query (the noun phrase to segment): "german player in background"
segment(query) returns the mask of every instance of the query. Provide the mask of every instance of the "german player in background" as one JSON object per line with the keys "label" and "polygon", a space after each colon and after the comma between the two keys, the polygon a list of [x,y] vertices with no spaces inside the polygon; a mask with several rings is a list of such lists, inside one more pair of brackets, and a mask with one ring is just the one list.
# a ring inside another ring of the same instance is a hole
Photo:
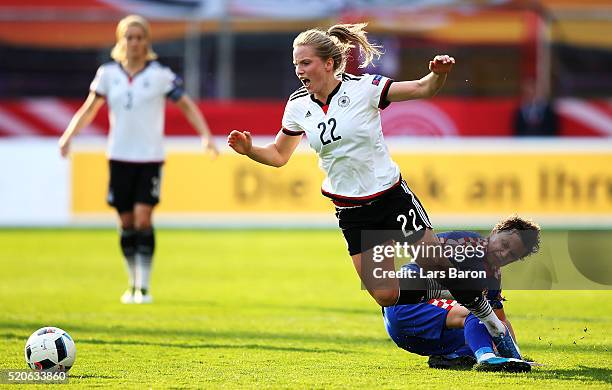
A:
{"label": "german player in background", "polygon": [[[383,288],[370,284],[361,271],[371,255],[371,248],[381,242],[397,240],[396,235],[362,240],[362,234],[372,231],[404,232],[401,240],[410,244],[417,242],[432,246],[440,245],[424,207],[402,178],[398,166],[392,159],[383,138],[380,111],[393,102],[432,97],[440,90],[455,62],[449,55],[439,55],[429,62],[430,73],[418,80],[396,82],[382,75],[368,75],[356,76],[344,73],[349,52],[356,44],[365,58],[359,67],[365,67],[381,54],[380,47],[368,42],[364,24],[343,24],[330,27],[327,31],[313,29],[300,33],[293,42],[293,60],[296,75],[303,85],[289,97],[282,121],[282,127],[273,143],[265,146],[253,146],[250,132],[234,130],[228,135],[228,143],[235,151],[263,164],[280,167],[287,163],[304,134],[319,157],[319,165],[326,175],[322,188],[323,195],[330,198],[336,207],[336,214],[356,270],[368,291],[378,304],[384,307],[397,304],[414,303],[417,298],[408,290],[403,289],[399,280],[393,280]],[[492,336],[502,338],[508,337],[505,326],[494,314],[492,309],[480,290],[467,288],[447,279],[446,285],[457,299],[483,322]],[[446,257],[432,257],[419,259],[419,265],[428,270],[447,270],[454,267]],[[387,269],[393,270],[393,261],[386,261]]]}
{"label": "german player in background", "polygon": [[72,139],[82,129],[91,123],[104,103],[108,103],[110,125],[107,152],[109,161],[110,177],[107,202],[116,209],[119,217],[120,243],[128,272],[128,288],[120,298],[123,303],[151,303],[150,281],[155,242],[153,223],[153,210],[160,200],[161,170],[164,160],[163,139],[165,102],[167,97],[176,103],[194,129],[201,135],[204,148],[216,156],[217,151],[205,119],[195,104],[184,92],[181,79],[168,68],[156,61],[157,55],[152,49],[149,22],[137,15],[130,15],[119,21],[116,30],[116,43],[111,52],[113,61],[100,66],[90,87],[90,92],[86,100],[73,117],[59,141],[59,145],[62,156],[68,156]]}

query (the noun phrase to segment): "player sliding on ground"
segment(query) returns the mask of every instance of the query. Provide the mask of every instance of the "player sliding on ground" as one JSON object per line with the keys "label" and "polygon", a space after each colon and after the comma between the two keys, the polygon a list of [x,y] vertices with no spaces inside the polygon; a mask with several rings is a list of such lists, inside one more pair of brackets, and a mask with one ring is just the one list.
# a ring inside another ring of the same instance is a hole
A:
{"label": "player sliding on ground", "polygon": [[[527,372],[531,370],[530,364],[518,358],[507,358],[496,354],[496,347],[485,326],[472,314],[453,299],[431,299],[423,303],[391,306],[383,308],[383,313],[386,330],[398,347],[410,352],[423,356],[429,356],[429,366],[433,368],[471,368],[476,362],[478,369],[492,371]],[[489,296],[491,305],[500,305],[495,311],[503,321],[505,315],[501,306],[501,300],[495,296]],[[412,262],[411,267],[414,271],[418,266]],[[505,325],[510,326],[509,322],[506,318]]]}
{"label": "player sliding on ground", "polygon": [[[415,277],[412,281],[415,290],[421,291],[422,301],[416,304],[398,305],[383,308],[384,323],[388,333],[397,346],[410,352],[425,356],[430,356],[429,365],[434,368],[470,367],[477,361],[479,369],[497,371],[528,372],[532,366],[523,361],[516,347],[517,355],[505,355],[503,351],[495,352],[497,347],[484,326],[475,316],[457,302],[434,281],[416,277],[421,274],[419,266],[413,262],[403,266],[402,270],[411,272]],[[443,243],[452,241],[461,246],[481,246],[485,249],[480,253],[466,260],[472,270],[485,270],[490,281],[486,296],[499,319],[504,322],[514,337],[510,323],[505,316],[501,291],[501,267],[512,263],[539,251],[539,226],[516,216],[512,216],[497,224],[488,237],[485,238],[474,232],[459,231],[445,232],[437,235]]]}
{"label": "player sliding on ground", "polygon": [[[456,60],[447,55],[437,55],[429,63],[430,73],[418,80],[397,82],[380,75],[355,76],[344,72],[350,50],[356,45],[366,57],[360,67],[365,67],[381,54],[380,47],[370,43],[366,37],[365,24],[344,24],[331,26],[327,31],[313,29],[300,33],[293,42],[293,60],[296,75],[303,85],[289,97],[282,121],[282,127],[273,143],[265,146],[253,146],[250,132],[234,130],[228,135],[228,143],[235,151],[263,164],[278,167],[286,164],[305,134],[311,146],[318,154],[320,166],[327,176],[322,187],[322,193],[334,202],[338,219],[356,270],[373,298],[383,307],[416,302],[412,293],[402,288],[397,279],[390,280],[382,287],[368,282],[362,271],[364,264],[370,260],[372,247],[380,242],[401,240],[410,243],[419,242],[426,245],[440,245],[424,207],[402,178],[398,166],[392,159],[383,138],[380,111],[393,102],[432,97],[439,91]],[[448,279],[445,284],[457,299],[483,322],[492,336],[509,341],[506,329],[478,289],[471,290]],[[447,270],[453,266],[444,255],[419,258],[418,264],[426,270]],[[387,231],[381,235],[368,236],[370,231]],[[393,262],[385,261],[386,270],[393,270]]]}

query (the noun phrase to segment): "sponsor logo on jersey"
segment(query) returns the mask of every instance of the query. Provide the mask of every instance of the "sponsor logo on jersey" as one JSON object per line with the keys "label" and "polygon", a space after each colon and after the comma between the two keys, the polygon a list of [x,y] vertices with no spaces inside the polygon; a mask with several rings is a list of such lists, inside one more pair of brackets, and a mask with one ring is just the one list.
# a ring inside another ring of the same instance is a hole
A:
{"label": "sponsor logo on jersey", "polygon": [[305,113],[305,118],[307,118],[311,116],[312,115],[310,111],[308,110],[306,114]]}
{"label": "sponsor logo on jersey", "polygon": [[379,85],[381,80],[382,80],[382,76],[380,75],[375,75],[372,81],[372,84],[377,86]]}
{"label": "sponsor logo on jersey", "polygon": [[350,99],[348,96],[344,95],[339,98],[338,103],[340,107],[348,107],[348,106],[350,103]]}

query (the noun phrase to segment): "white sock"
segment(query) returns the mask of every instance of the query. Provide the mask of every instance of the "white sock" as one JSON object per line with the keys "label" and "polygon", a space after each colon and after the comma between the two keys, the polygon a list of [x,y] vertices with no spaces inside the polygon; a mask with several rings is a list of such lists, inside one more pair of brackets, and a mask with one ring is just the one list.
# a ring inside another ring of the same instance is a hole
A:
{"label": "white sock", "polygon": [[152,266],[152,257],[138,253],[137,253],[135,257],[136,261],[136,289],[145,290],[148,292],[150,283],[151,270]]}
{"label": "white sock", "polygon": [[468,304],[463,305],[475,315],[485,326],[492,337],[496,337],[503,336],[506,332],[506,326],[498,319],[489,303],[486,299],[480,297],[473,302]]}
{"label": "white sock", "polygon": [[496,337],[503,336],[506,332],[506,328],[496,315],[492,312],[483,317],[478,317],[480,321],[484,324],[488,331],[491,336]]}

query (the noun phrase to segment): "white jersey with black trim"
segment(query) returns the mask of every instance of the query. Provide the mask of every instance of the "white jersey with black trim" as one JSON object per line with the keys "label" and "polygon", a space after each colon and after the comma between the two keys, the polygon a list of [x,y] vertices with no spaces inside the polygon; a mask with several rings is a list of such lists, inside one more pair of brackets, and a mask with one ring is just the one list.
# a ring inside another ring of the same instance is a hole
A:
{"label": "white jersey with black trim", "polygon": [[392,80],[383,76],[366,74],[361,77],[343,73],[341,82],[324,103],[318,101],[302,87],[291,95],[286,106],[282,122],[283,132],[289,135],[297,135],[306,134],[311,147],[316,151],[319,157],[319,166],[327,174],[322,186],[322,194],[338,201],[362,202],[375,197],[397,184],[400,179],[399,167],[392,159],[383,138],[380,111],[390,104],[386,98]]}
{"label": "white jersey with black trim", "polygon": [[165,98],[169,97],[176,101],[183,95],[182,81],[168,68],[155,61],[146,63],[145,68],[131,77],[118,62],[110,62],[100,66],[90,86],[90,90],[105,98],[109,108],[109,119],[110,125],[107,153],[108,159],[130,162],[160,162],[164,160],[163,140],[165,107]]}

